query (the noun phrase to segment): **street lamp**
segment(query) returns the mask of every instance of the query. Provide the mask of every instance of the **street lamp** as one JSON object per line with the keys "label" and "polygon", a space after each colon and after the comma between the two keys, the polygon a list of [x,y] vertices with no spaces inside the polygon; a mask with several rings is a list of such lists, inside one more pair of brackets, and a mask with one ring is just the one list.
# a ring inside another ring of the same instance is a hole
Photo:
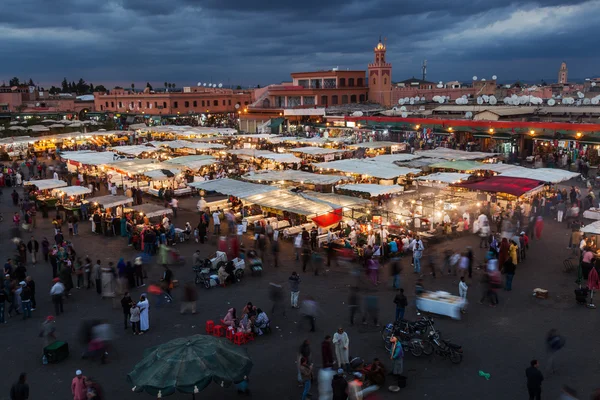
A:
{"label": "street lamp", "polygon": [[578,139],[581,138],[582,134],[581,132],[577,132],[576,135],[576,136]]}
{"label": "street lamp", "polygon": [[494,129],[492,128],[490,128],[489,131],[490,134],[493,134],[494,133]]}

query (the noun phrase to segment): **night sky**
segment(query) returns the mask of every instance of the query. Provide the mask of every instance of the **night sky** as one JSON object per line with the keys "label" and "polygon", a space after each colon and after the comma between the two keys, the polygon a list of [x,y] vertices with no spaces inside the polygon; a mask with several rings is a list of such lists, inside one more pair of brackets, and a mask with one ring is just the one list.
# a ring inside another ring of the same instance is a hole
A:
{"label": "night sky", "polygon": [[568,62],[569,78],[580,79],[599,75],[600,56],[596,31],[600,23],[600,1],[556,0],[510,2],[505,0],[299,0],[171,0],[167,1],[143,0],[100,1],[95,0],[0,0],[0,79],[7,81],[12,77],[29,78],[42,85],[60,84],[63,77],[73,80],[83,77],[86,81],[111,87],[116,84],[143,86],[147,80],[159,88],[167,81],[176,83],[178,87],[204,82],[238,85],[263,85],[289,80],[289,72],[339,68],[366,69],[379,36],[387,38],[388,60],[393,63],[393,80],[397,81],[421,75],[420,65],[424,59],[428,59],[428,79],[468,81],[473,75],[489,78],[496,74],[501,82],[508,83],[518,79],[534,82],[544,79],[554,83],[561,61]]}

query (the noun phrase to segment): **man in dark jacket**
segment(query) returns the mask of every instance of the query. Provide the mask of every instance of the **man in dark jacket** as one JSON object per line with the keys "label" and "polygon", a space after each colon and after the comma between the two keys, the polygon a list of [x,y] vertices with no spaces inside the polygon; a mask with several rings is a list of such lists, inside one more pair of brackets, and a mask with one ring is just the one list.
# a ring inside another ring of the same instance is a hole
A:
{"label": "man in dark jacket", "polygon": [[404,294],[404,290],[401,288],[394,298],[394,303],[396,306],[395,320],[403,319],[405,313],[405,309],[408,303],[407,304],[407,299],[405,295]]}
{"label": "man in dark jacket", "polygon": [[544,379],[543,375],[539,369],[539,364],[537,360],[531,360],[530,367],[526,369],[527,386],[530,400],[541,400],[541,384]]}
{"label": "man in dark jacket", "polygon": [[327,335],[321,345],[322,359],[322,368],[330,368],[333,366],[334,358],[332,339],[330,335]]}
{"label": "man in dark jacket", "polygon": [[39,244],[37,240],[32,236],[30,240],[27,244],[27,249],[29,253],[33,264],[35,265],[37,260],[37,254],[39,250]]}
{"label": "man in dark jacket", "polygon": [[333,378],[332,382],[333,396],[332,400],[346,400],[348,397],[347,390],[348,392],[348,383],[342,374],[344,373],[343,369],[338,369],[337,374]]}
{"label": "man in dark jacket", "polygon": [[31,302],[31,309],[33,312],[36,308],[36,301],[35,294],[36,288],[35,283],[31,276],[27,276],[25,281],[26,281],[27,286],[30,290]]}
{"label": "man in dark jacket", "polygon": [[21,373],[17,382],[12,385],[10,392],[10,400],[25,400],[29,399],[29,387],[26,381],[26,373]]}

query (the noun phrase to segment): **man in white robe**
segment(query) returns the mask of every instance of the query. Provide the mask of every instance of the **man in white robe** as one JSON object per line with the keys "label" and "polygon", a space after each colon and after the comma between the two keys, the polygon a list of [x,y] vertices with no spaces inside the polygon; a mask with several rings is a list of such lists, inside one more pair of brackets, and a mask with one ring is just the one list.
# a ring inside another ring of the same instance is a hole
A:
{"label": "man in white robe", "polygon": [[140,329],[142,333],[148,330],[149,330],[149,302],[144,294],[140,297],[140,301],[136,304],[140,309]]}

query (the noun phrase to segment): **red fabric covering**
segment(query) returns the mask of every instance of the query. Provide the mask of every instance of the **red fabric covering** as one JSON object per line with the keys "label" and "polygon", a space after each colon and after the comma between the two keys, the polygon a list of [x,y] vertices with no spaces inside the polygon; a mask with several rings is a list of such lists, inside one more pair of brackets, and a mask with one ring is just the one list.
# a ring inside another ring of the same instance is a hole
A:
{"label": "red fabric covering", "polygon": [[455,184],[454,186],[463,187],[472,190],[476,190],[499,193],[504,193],[519,197],[520,196],[538,187],[544,183],[533,179],[509,177],[495,176],[484,180],[471,182],[463,182]]}
{"label": "red fabric covering", "polygon": [[316,224],[321,227],[327,227],[339,223],[342,219],[342,209],[338,209],[333,211],[326,214],[320,215],[313,218],[312,217],[312,221]]}

